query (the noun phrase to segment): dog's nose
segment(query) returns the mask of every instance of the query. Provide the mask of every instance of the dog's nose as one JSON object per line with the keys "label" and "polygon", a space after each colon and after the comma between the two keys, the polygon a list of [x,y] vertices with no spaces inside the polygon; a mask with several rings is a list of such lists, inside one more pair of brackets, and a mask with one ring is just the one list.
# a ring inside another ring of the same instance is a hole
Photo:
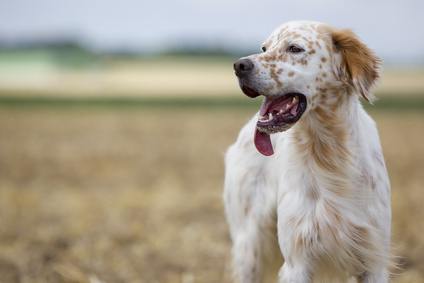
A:
{"label": "dog's nose", "polygon": [[253,70],[254,66],[253,62],[249,59],[245,58],[241,59],[240,59],[234,63],[234,68],[235,72],[238,77],[246,76],[247,75]]}

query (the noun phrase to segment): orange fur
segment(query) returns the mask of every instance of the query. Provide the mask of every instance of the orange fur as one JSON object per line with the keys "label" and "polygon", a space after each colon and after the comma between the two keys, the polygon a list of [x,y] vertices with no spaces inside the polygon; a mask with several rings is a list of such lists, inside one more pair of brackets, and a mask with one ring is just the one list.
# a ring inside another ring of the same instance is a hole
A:
{"label": "orange fur", "polygon": [[366,45],[362,43],[356,35],[350,30],[343,29],[345,30],[333,30],[331,34],[333,42],[337,50],[342,53],[344,75],[347,76],[347,82],[368,101],[373,101],[373,96],[369,93],[370,89],[379,77],[379,68],[381,61]]}

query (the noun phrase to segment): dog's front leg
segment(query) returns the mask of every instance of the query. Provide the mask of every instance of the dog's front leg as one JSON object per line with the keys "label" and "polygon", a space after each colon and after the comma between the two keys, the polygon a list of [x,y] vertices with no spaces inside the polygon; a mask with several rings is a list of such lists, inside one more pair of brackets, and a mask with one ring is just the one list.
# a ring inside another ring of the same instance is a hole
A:
{"label": "dog's front leg", "polygon": [[278,240],[281,252],[285,260],[285,261],[279,272],[279,283],[312,283],[313,264],[307,250],[295,243],[296,241],[296,234],[288,219],[291,217],[286,214],[286,211],[291,209],[290,205],[291,201],[284,203],[280,203],[278,210],[278,222],[277,226],[278,234]]}
{"label": "dog's front leg", "polygon": [[233,260],[234,270],[238,279],[240,283],[258,283],[262,282],[262,272],[263,264],[262,260],[260,238],[257,229],[253,229],[250,231],[248,231],[238,234],[234,240],[233,249]]}
{"label": "dog's front leg", "polygon": [[279,283],[311,283],[312,281],[309,268],[304,263],[292,264],[285,262],[280,270],[279,277]]}
{"label": "dog's front leg", "polygon": [[279,272],[279,283],[311,283],[313,275],[313,264],[308,256],[306,252],[300,252],[293,249],[292,240],[283,238],[287,235],[282,235],[281,230],[279,225],[278,227],[279,235],[279,242],[281,251],[285,259],[285,261]]}

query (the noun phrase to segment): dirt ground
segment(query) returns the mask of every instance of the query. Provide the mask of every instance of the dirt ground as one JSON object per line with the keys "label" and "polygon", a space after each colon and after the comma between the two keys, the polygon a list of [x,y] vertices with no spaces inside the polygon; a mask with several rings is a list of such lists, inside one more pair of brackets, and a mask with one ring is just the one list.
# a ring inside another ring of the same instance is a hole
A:
{"label": "dirt ground", "polygon": [[[2,108],[0,115],[0,282],[22,282],[27,283],[50,282],[170,282],[193,283],[230,282],[229,253],[230,243],[221,200],[223,177],[223,157],[226,147],[234,140],[239,129],[253,111],[240,109],[236,110],[188,109],[183,110],[103,109],[21,109],[7,110]],[[387,165],[391,176],[393,195],[393,240],[403,270],[393,282],[424,282],[424,195],[422,190],[424,182],[424,114],[403,112],[373,112],[381,133]]]}

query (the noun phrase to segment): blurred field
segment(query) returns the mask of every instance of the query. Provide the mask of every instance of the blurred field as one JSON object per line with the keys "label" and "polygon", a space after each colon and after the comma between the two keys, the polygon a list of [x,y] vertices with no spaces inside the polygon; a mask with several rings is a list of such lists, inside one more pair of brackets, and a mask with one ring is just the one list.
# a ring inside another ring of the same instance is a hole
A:
{"label": "blurred field", "polygon": [[[22,54],[15,58],[2,56],[0,52],[0,97],[11,92],[23,96],[86,97],[110,97],[114,96],[139,97],[217,97],[239,96],[239,89],[232,68],[233,61],[237,58],[221,57],[170,57],[122,59],[103,59],[77,68],[59,64],[46,54]],[[424,96],[424,69],[402,69],[389,67],[384,68],[382,79],[376,90],[380,97],[395,96],[407,97]]]}
{"label": "blurred field", "polygon": [[[226,57],[194,57],[120,58],[97,57],[84,53],[60,54],[38,51],[34,52],[0,53],[0,224],[0,282],[44,283],[49,282],[98,282],[194,283],[231,282],[229,255],[230,243],[222,207],[223,157],[225,150],[234,140],[240,128],[255,110],[258,103],[241,97],[231,66],[233,59]],[[422,141],[424,130],[424,69],[387,69],[377,90],[381,99],[376,104],[372,113],[379,125],[393,188],[394,241],[403,271],[393,282],[424,282],[424,229],[421,188],[424,181],[424,147]]]}
{"label": "blurred field", "polygon": [[[242,108],[228,109],[191,108],[179,109],[109,109],[0,108],[0,282],[184,282],[230,282],[229,259],[229,237],[224,217],[221,197],[223,178],[223,155],[228,145],[234,140],[239,129],[255,110]],[[394,241],[403,271],[394,282],[424,282],[424,216],[422,187],[424,183],[424,147],[423,143],[424,113],[403,111],[393,112],[376,111],[371,113],[378,122],[393,189]]]}

